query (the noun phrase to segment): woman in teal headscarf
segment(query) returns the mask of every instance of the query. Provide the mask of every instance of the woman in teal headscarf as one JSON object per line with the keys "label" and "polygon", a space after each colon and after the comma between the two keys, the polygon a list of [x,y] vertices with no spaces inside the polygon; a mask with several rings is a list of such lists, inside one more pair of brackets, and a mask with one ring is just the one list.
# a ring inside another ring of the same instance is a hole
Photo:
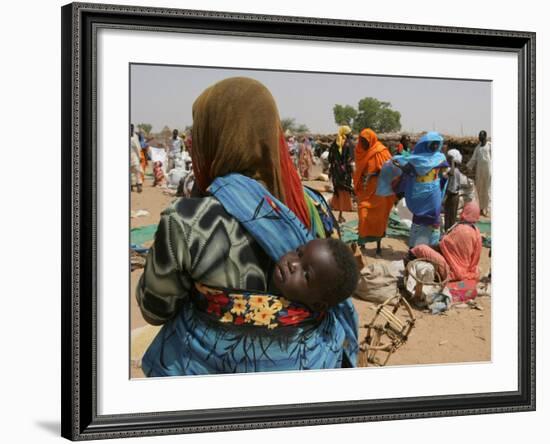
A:
{"label": "woman in teal headscarf", "polygon": [[[440,215],[442,203],[442,198],[445,192],[446,180],[442,179],[440,171],[448,165],[445,155],[441,151],[444,138],[438,132],[429,132],[419,139],[410,155],[399,155],[394,157],[391,163],[384,167],[384,172],[388,172],[390,169],[402,175],[395,191],[399,195],[404,196],[407,208],[413,213],[413,223],[411,229],[408,247],[412,248],[420,244],[435,245],[439,242],[440,232]],[[386,189],[391,185],[387,183],[395,178],[392,174],[381,173],[380,182],[377,192],[379,195],[381,188]],[[393,165],[398,166],[398,169],[392,169]]]}

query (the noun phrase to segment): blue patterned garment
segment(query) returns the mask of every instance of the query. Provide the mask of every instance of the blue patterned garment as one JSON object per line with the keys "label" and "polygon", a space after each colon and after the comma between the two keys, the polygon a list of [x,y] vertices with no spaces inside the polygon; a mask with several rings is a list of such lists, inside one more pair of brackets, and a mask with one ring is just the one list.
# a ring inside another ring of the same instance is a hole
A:
{"label": "blue patterned garment", "polygon": [[256,240],[274,261],[278,261],[284,254],[313,239],[311,234],[292,211],[272,195],[256,181],[240,174],[230,174],[223,177],[215,178],[208,190],[223,206],[228,213],[237,219]]}
{"label": "blue patterned garment", "polygon": [[[212,318],[211,313],[217,311],[217,305],[226,306],[225,296],[219,296],[224,304],[214,300],[210,301],[210,309],[201,310],[190,296],[185,298],[176,316],[165,324],[143,357],[142,367],[146,376],[165,376],[188,375],[339,368],[344,364],[356,366],[358,348],[358,317],[350,299],[330,309],[315,323],[296,326],[280,326],[273,329],[252,325],[237,325],[233,322],[223,322]],[[233,174],[215,180],[208,191],[221,203],[227,213],[237,219],[273,260],[313,239],[312,235],[289,209],[257,182],[244,176]],[[235,311],[234,300],[229,306]],[[272,302],[265,307],[273,306]],[[229,313],[234,318],[235,313]]]}
{"label": "blue patterned garment", "polygon": [[[422,225],[437,225],[439,222],[444,186],[440,178],[439,169],[449,166],[444,155],[440,152],[443,142],[443,138],[438,132],[430,132],[420,138],[415,146],[412,154],[405,156],[396,156],[392,159],[397,161],[403,170],[398,192],[403,192],[408,209],[414,214],[413,222]],[[434,141],[437,145],[436,149],[431,151],[430,147]]]}

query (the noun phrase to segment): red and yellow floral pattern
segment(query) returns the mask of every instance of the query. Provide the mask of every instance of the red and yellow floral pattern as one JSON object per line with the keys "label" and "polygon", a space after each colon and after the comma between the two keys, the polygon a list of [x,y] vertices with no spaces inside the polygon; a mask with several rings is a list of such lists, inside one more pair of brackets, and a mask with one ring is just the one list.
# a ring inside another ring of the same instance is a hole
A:
{"label": "red and yellow floral pattern", "polygon": [[313,312],[306,307],[292,302],[282,297],[266,294],[260,294],[246,291],[221,289],[208,287],[201,284],[196,284],[196,295],[203,303],[197,306],[204,307],[204,311],[221,322],[237,325],[249,325],[271,329],[287,326],[297,326],[306,322],[319,320],[323,314]]}

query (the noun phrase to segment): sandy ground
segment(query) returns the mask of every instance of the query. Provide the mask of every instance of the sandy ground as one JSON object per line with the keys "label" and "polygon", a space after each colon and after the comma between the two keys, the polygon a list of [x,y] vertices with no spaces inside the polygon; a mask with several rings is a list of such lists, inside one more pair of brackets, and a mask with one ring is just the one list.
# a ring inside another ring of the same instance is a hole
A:
{"label": "sandy ground", "polygon": [[[454,306],[443,314],[433,315],[426,310],[412,308],[416,320],[407,342],[391,355],[387,365],[407,365],[491,361],[491,296],[478,296],[475,308],[462,305]],[[141,315],[134,293],[136,285],[142,273],[140,268],[131,273],[131,293],[130,297],[131,315],[131,377],[144,377],[139,366],[141,357],[159,329],[146,323]],[[142,194],[132,192],[131,203],[132,210],[148,210],[149,215],[131,219],[131,226],[135,227],[157,223],[161,212],[170,202],[173,197],[163,193],[162,189],[152,187],[152,180],[147,176]],[[363,258],[366,265],[376,261],[389,262],[401,259],[408,248],[404,240],[387,238],[382,241],[383,253],[381,258],[375,258],[375,243],[367,244],[366,253]],[[359,314],[360,322],[360,339],[364,340],[366,331],[363,326],[371,320],[375,314],[375,304],[357,299],[353,299],[354,304]],[[483,248],[480,264],[482,277],[488,274],[490,264],[488,249]],[[325,190],[329,183],[322,181],[304,182],[320,191]],[[347,221],[357,218],[356,213],[343,213]],[[319,166],[314,168],[312,177],[317,177],[320,170]],[[402,319],[406,319],[405,312],[401,310],[397,313]],[[384,358],[385,354],[379,353],[377,357]]]}

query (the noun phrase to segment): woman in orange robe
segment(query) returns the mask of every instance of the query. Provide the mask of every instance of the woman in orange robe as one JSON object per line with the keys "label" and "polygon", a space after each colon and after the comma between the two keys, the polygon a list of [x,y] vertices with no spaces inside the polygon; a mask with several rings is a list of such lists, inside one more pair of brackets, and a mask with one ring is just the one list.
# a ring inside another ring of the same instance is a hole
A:
{"label": "woman in orange robe", "polygon": [[381,255],[381,240],[385,235],[387,225],[390,212],[395,201],[395,195],[385,196],[377,196],[376,192],[379,173],[384,163],[392,157],[388,148],[381,143],[372,129],[368,128],[361,131],[355,150],[355,159],[356,167],[354,175],[354,187],[357,199],[359,224],[358,231],[359,236],[358,243],[362,246],[367,242],[377,241],[376,255]]}

